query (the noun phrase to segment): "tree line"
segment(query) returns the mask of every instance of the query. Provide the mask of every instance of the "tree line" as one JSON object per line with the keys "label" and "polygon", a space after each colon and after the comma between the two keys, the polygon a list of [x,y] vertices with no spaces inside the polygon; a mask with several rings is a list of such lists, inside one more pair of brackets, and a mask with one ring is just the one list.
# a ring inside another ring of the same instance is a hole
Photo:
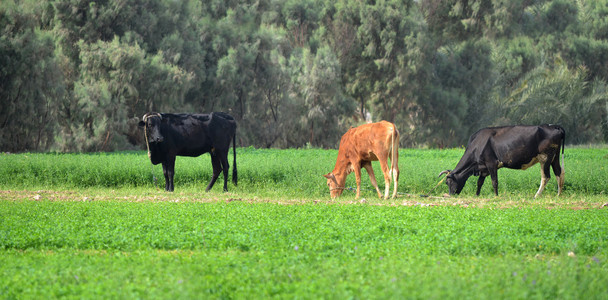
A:
{"label": "tree line", "polygon": [[511,0],[207,0],[203,1],[143,0],[60,0],[54,1],[10,0],[0,2],[0,151],[108,151],[141,148],[143,136],[135,124],[145,112],[228,112],[238,120],[237,146],[274,147],[337,147],[341,135],[351,126],[384,119],[395,123],[400,130],[402,147],[448,147],[464,145],[471,134],[479,128],[495,125],[556,123],[566,128],[568,143],[602,143],[608,141],[608,0]]}

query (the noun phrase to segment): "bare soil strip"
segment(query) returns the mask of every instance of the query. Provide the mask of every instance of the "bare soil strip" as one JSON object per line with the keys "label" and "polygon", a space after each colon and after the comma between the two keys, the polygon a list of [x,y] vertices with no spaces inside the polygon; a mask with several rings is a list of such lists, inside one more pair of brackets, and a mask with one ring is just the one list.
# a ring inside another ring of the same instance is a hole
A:
{"label": "bare soil strip", "polygon": [[530,200],[523,198],[515,198],[503,197],[485,198],[437,196],[424,197],[410,194],[402,194],[395,199],[384,200],[380,199],[369,199],[363,198],[356,200],[349,200],[353,197],[343,197],[336,200],[326,199],[270,199],[254,197],[239,198],[232,194],[227,194],[218,196],[204,193],[177,193],[173,194],[161,192],[154,192],[138,194],[127,194],[123,192],[110,191],[103,193],[96,191],[48,190],[0,190],[0,200],[11,201],[78,201],[82,202],[99,201],[148,202],[188,202],[211,203],[223,202],[270,203],[285,205],[318,204],[357,205],[425,207],[452,206],[466,208],[495,208],[499,209],[520,208],[571,209],[575,210],[584,209],[608,209],[608,204],[603,197],[589,200],[561,197],[563,198],[548,198]]}

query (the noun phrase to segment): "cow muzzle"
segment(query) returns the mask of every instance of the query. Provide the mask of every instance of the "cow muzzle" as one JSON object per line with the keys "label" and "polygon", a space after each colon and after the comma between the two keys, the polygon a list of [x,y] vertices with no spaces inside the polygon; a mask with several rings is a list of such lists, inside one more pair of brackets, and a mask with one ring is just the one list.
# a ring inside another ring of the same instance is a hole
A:
{"label": "cow muzzle", "polygon": [[164,141],[163,137],[161,136],[152,136],[150,139],[150,143],[160,143]]}

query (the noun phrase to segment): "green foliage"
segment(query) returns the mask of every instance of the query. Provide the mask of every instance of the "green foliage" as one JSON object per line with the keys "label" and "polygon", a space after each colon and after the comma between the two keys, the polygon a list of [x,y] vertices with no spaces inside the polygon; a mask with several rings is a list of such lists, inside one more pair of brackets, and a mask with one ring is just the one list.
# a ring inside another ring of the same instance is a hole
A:
{"label": "green foliage", "polygon": [[545,22],[548,28],[549,32],[553,31],[557,33],[561,33],[565,31],[568,27],[577,22],[577,17],[578,9],[575,3],[571,1],[561,0],[554,1],[549,1],[546,9],[543,16]]}
{"label": "green foliage", "polygon": [[565,50],[565,55],[567,55],[571,65],[578,66],[585,66],[589,71],[588,78],[598,78],[594,82],[608,79],[608,72],[605,67],[605,61],[608,60],[608,40],[597,40],[579,36],[568,39],[568,46]]}
{"label": "green foliage", "polygon": [[305,49],[299,53],[292,56],[289,64],[297,70],[292,76],[297,97],[301,100],[299,107],[301,113],[298,121],[303,130],[305,141],[314,146],[335,147],[337,141],[329,137],[343,134],[347,130],[346,126],[341,126],[341,116],[346,116],[352,114],[354,108],[340,89],[340,69],[336,58],[328,47],[323,47],[315,54]]}
{"label": "green foliage", "polygon": [[123,45],[116,36],[112,42],[105,42],[99,41],[94,44],[86,44],[81,39],[79,43],[80,49],[80,79],[74,83],[74,100],[79,111],[68,124],[70,134],[62,137],[61,146],[63,150],[74,149],[80,151],[105,151],[115,149],[126,143],[129,118],[142,111],[163,109],[163,105],[153,105],[167,98],[182,99],[189,85],[192,75],[186,73],[177,67],[165,62],[162,53],[148,57],[138,44],[131,46]]}
{"label": "green foliage", "polygon": [[5,151],[39,151],[47,149],[54,143],[54,136],[57,126],[56,119],[59,101],[65,92],[65,88],[62,83],[62,75],[54,55],[53,35],[48,31],[39,29],[40,22],[38,13],[43,13],[44,6],[29,2],[22,5],[28,9],[21,10],[13,1],[8,1],[0,5],[0,99],[2,108],[0,112],[0,150]]}
{"label": "green foliage", "polygon": [[[592,132],[575,141],[583,143],[602,143],[608,136],[608,115],[601,94],[607,75],[608,34],[606,1],[493,1],[489,0],[357,1],[348,0],[208,1],[143,0],[130,3],[123,1],[6,1],[0,4],[2,32],[0,40],[0,94],[2,101],[0,151],[108,151],[141,148],[142,134],[136,130],[137,119],[148,111],[179,112],[229,111],[239,121],[239,146],[291,148],[309,145],[333,149],[346,129],[366,121],[390,120],[400,129],[402,146],[455,146],[465,143],[470,134],[482,127],[518,122],[551,122],[556,116],[540,112],[534,119],[522,114],[520,107],[510,105],[511,96],[522,92],[523,81],[546,74],[565,72],[578,86],[579,96],[595,98],[593,105],[579,104],[575,94],[560,94],[552,101],[543,101],[543,110],[561,110],[560,121],[570,130]],[[592,107],[595,116],[581,119],[580,106]]]}
{"label": "green foliage", "polygon": [[468,41],[458,45],[439,49],[433,69],[436,84],[430,89],[429,94],[420,101],[419,106],[425,111],[426,118],[418,122],[419,128],[425,128],[430,131],[426,135],[434,144],[449,145],[459,141],[466,141],[471,133],[488,123],[485,118],[489,113],[487,95],[494,84],[494,75],[491,71],[493,67],[492,57],[492,48],[488,41],[479,40],[474,42]]}
{"label": "green foliage", "polygon": [[[561,124],[565,129],[567,133],[568,143],[582,143],[596,136],[602,136],[601,127],[588,128],[587,122],[602,124],[604,116],[603,107],[608,100],[607,86],[605,82],[598,80],[587,83],[588,71],[584,68],[573,71],[558,63],[554,69],[550,70],[540,67],[528,73],[519,83],[519,88],[512,93],[506,101],[501,101],[505,110],[512,113],[506,116],[509,121],[515,123],[532,124],[545,123]],[[530,107],[536,108],[531,111]]]}
{"label": "green foliage", "polygon": [[539,65],[541,59],[537,49],[536,50],[532,39],[526,36],[519,36],[511,39],[509,43],[498,45],[496,50],[492,53],[497,57],[493,57],[493,60],[496,61],[500,69],[498,70],[505,89],[510,90],[518,79]]}

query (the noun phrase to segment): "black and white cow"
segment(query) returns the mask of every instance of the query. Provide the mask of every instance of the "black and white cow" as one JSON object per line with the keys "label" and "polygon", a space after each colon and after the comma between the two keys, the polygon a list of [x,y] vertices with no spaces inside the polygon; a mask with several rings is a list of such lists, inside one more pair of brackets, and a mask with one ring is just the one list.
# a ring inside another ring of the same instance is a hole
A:
{"label": "black and white cow", "polygon": [[172,114],[151,112],[144,115],[138,126],[144,128],[144,135],[150,159],[153,165],[162,163],[165,180],[165,191],[174,191],[173,177],[176,156],[185,156],[196,157],[208,152],[210,152],[213,170],[213,176],[205,191],[208,191],[212,188],[219,175],[223,170],[224,182],[224,191],[227,191],[227,176],[229,167],[228,158],[229,147],[232,141],[234,155],[232,181],[236,185],[237,179],[235,133],[237,125],[233,117],[225,113],[215,112],[208,114]]}
{"label": "black and white cow", "polygon": [[454,169],[442,171],[439,175],[448,174],[446,180],[450,194],[460,194],[468,178],[472,175],[479,176],[476,195],[479,195],[486,176],[490,175],[495,193],[498,196],[498,189],[497,170],[502,167],[525,170],[537,163],[541,163],[541,182],[535,198],[542,193],[550,176],[551,166],[558,182],[558,196],[562,192],[564,181],[564,169],[560,164],[559,157],[560,147],[563,155],[565,136],[565,131],[560,125],[542,125],[538,126],[509,126],[485,128],[478,131],[470,137],[464,155]]}

